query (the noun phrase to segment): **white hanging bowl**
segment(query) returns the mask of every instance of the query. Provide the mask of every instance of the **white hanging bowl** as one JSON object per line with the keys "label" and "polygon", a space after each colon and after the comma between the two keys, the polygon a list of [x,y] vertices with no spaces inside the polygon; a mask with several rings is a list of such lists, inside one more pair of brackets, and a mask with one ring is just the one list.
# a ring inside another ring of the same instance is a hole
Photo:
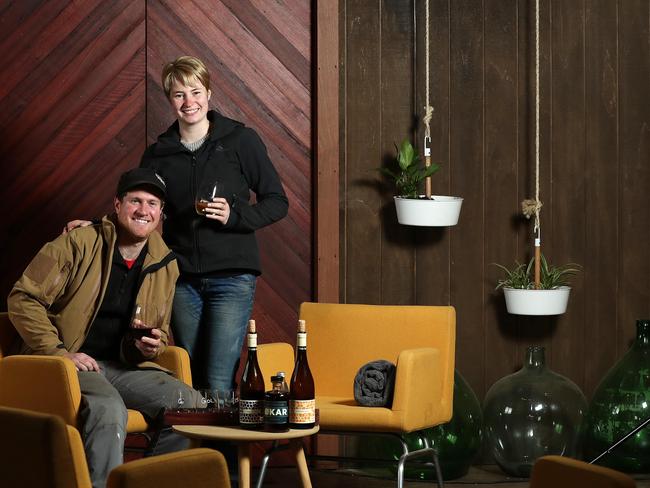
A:
{"label": "white hanging bowl", "polygon": [[394,199],[396,207],[398,222],[403,225],[424,226],[453,226],[457,224],[463,199],[462,197],[432,195],[432,199],[427,199],[424,195],[420,195],[420,199],[414,199],[395,196]]}
{"label": "white hanging bowl", "polygon": [[512,314],[525,315],[557,315],[565,313],[567,306],[571,288],[567,286],[563,286],[555,289],[540,290],[532,289],[525,289],[503,288],[506,302],[507,311]]}

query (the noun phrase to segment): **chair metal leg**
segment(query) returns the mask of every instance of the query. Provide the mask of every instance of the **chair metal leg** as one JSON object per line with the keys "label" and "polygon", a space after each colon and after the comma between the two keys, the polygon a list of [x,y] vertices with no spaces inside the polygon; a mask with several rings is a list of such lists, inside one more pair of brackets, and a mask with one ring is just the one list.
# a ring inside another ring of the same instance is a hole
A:
{"label": "chair metal leg", "polygon": [[429,447],[428,440],[424,438],[424,448],[414,451],[408,452],[408,448],[404,440],[400,435],[400,440],[405,451],[400,458],[398,462],[397,479],[397,488],[403,488],[404,478],[404,467],[407,459],[411,459],[431,456],[434,464],[436,474],[437,484],[439,488],[443,488],[443,481],[438,459],[437,452],[434,448]]}
{"label": "chair metal leg", "polygon": [[430,448],[433,450],[432,454],[438,487],[443,488],[443,479],[436,449],[431,447],[428,440],[425,435],[423,438],[425,448]]}
{"label": "chair metal leg", "polygon": [[[339,431],[329,430],[325,432],[321,431],[320,435],[329,435],[387,437],[399,441],[402,448],[402,454],[398,460],[397,471],[397,488],[403,488],[404,482],[404,466],[406,461],[412,459],[420,457],[429,457],[433,461],[438,488],[444,488],[444,484],[438,457],[436,449],[430,446],[427,439],[423,438],[425,448],[410,452],[405,440],[401,434],[385,432]],[[365,462],[377,462],[386,463],[392,461],[366,458],[328,455],[310,455],[309,458],[314,460],[318,459],[342,462],[350,461]]]}

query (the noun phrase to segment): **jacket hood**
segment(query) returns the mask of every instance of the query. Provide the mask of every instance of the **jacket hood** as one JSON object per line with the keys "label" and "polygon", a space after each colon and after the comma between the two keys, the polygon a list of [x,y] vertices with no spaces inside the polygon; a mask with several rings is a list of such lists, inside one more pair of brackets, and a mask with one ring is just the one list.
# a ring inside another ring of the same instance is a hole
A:
{"label": "jacket hood", "polygon": [[[179,121],[175,121],[165,132],[158,137],[157,142],[152,148],[154,156],[161,156],[186,151],[185,147],[180,142]],[[218,140],[229,134],[239,127],[244,126],[241,122],[225,117],[212,109],[207,113],[207,117],[210,122],[210,127],[209,140],[213,141]]]}

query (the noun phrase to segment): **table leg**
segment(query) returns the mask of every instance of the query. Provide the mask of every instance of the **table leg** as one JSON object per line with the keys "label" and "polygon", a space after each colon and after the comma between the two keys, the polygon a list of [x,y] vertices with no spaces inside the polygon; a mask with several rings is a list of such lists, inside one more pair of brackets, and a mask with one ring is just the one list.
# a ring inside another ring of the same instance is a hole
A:
{"label": "table leg", "polygon": [[302,487],[305,488],[312,488],[310,477],[306,460],[303,447],[302,439],[292,439],[290,442],[293,452],[294,452]]}
{"label": "table leg", "polygon": [[238,452],[239,474],[239,488],[250,488],[250,443],[242,441],[238,443]]}

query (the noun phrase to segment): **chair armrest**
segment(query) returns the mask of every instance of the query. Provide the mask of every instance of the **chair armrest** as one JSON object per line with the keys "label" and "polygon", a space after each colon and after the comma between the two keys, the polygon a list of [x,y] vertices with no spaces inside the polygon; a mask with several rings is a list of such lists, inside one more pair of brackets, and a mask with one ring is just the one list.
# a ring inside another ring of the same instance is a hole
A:
{"label": "chair armrest", "polygon": [[81,397],[78,375],[74,363],[70,360],[61,356],[15,355],[0,360],[0,405],[50,414],[59,415],[69,425],[76,426]]}
{"label": "chair armrest", "polygon": [[258,345],[257,352],[258,362],[264,378],[268,378],[272,375],[279,371],[286,371],[287,377],[291,377],[294,365],[294,354],[293,347],[287,343],[268,343]]}
{"label": "chair armrest", "polygon": [[431,427],[449,421],[451,417],[451,405],[442,405],[443,388],[453,388],[453,381],[448,385],[445,365],[441,364],[439,350],[431,348],[420,348],[416,349],[403,350],[398,357],[396,371],[396,379],[392,410],[403,412],[402,428],[406,432]]}
{"label": "chair armrest", "polygon": [[90,477],[89,471],[82,439],[78,430],[74,427],[67,425],[68,438],[72,455],[71,458],[75,475],[74,475],[78,488],[90,488],[92,484]]}
{"label": "chair armrest", "polygon": [[174,376],[188,385],[192,387],[192,376],[189,355],[185,349],[177,346],[168,346],[163,353],[158,356],[154,361],[158,365],[173,372]]}

